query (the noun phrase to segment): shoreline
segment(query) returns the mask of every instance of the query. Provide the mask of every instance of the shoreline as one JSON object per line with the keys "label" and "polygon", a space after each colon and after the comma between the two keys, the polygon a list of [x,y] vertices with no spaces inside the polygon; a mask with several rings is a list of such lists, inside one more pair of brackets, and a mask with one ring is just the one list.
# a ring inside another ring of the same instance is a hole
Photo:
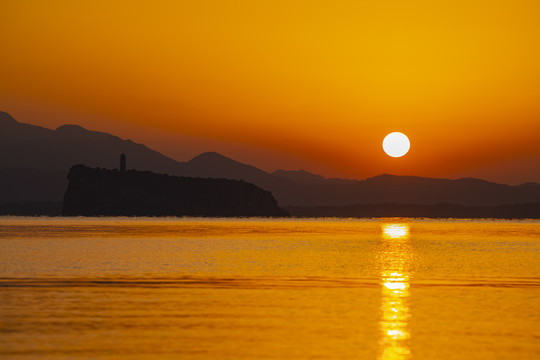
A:
{"label": "shoreline", "polygon": [[[381,204],[364,204],[344,206],[283,206],[282,208],[289,212],[290,216],[285,218],[356,218],[360,219],[373,218],[416,218],[441,219],[540,219],[540,203],[526,203],[491,206],[466,206],[458,204],[410,204],[385,203]],[[29,202],[0,203],[0,216],[39,216],[58,217],[62,216],[62,201],[35,201]],[[139,216],[156,217],[193,217],[188,214],[183,216],[165,215],[154,216],[150,214],[146,215],[143,214]],[[208,218],[231,217],[239,216],[202,216]],[[137,216],[127,215],[113,215],[113,217],[135,217]],[[282,218],[278,216],[261,216],[265,218]],[[88,216],[92,218],[101,216]]]}

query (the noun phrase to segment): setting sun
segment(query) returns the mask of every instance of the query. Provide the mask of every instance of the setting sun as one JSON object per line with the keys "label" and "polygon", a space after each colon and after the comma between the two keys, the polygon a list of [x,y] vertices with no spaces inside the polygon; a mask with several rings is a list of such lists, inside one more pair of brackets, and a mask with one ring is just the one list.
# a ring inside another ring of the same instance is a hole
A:
{"label": "setting sun", "polygon": [[392,157],[401,157],[405,155],[409,151],[410,147],[410,142],[408,138],[405,134],[398,132],[394,132],[389,134],[384,138],[383,143],[383,148],[386,154]]}

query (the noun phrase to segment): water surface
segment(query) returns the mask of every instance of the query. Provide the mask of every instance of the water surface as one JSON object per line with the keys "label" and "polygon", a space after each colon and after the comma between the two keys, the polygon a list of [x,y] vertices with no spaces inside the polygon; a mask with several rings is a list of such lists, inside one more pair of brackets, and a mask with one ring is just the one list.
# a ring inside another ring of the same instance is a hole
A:
{"label": "water surface", "polygon": [[10,359],[150,359],[540,359],[540,221],[380,219],[307,219],[87,218],[0,218],[0,357]]}

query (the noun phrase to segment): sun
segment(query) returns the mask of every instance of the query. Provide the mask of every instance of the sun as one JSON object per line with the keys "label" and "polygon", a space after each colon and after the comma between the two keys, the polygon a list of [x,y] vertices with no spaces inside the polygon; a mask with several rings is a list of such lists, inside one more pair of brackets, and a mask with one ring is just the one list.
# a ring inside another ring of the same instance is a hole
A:
{"label": "sun", "polygon": [[410,142],[407,136],[400,132],[394,132],[389,134],[384,138],[383,143],[383,148],[386,154],[392,157],[401,157],[405,155],[409,151],[410,147]]}

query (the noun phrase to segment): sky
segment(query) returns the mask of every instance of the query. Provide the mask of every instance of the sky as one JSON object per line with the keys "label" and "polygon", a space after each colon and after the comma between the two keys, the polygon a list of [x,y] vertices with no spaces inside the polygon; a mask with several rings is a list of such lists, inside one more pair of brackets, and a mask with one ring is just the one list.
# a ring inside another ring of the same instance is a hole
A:
{"label": "sky", "polygon": [[[21,122],[52,128],[65,124],[77,124],[92,130],[108,132],[146,145],[181,162],[206,151],[215,151],[266,170],[301,169],[331,177],[364,178],[384,173],[448,178],[475,177],[511,184],[540,180],[540,0],[480,1],[357,1],[236,1],[55,1],[1,0],[0,5],[0,107]],[[382,151],[383,136],[396,130],[405,133],[412,143],[409,153],[401,158],[391,158]]]}

